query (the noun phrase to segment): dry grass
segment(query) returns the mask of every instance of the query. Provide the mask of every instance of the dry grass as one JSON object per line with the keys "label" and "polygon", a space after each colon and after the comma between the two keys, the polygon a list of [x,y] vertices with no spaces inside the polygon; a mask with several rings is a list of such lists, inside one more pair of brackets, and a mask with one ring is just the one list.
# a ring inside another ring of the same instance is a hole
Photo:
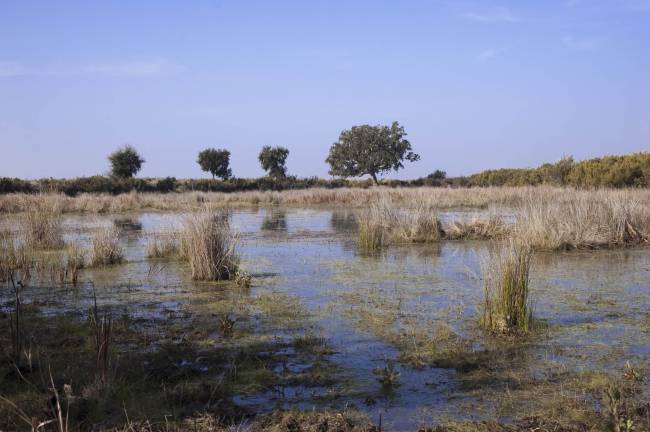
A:
{"label": "dry grass", "polygon": [[650,238],[650,206],[637,198],[635,192],[623,193],[602,192],[577,195],[571,201],[553,202],[543,202],[528,200],[521,208],[518,214],[514,233],[514,237],[530,244],[536,249],[549,250],[561,250],[583,248],[597,248],[620,247],[647,243]]}
{"label": "dry grass", "polygon": [[484,302],[482,324],[485,329],[491,332],[499,334],[517,334],[529,332],[532,322],[532,308],[530,302],[529,275],[532,252],[529,246],[511,242],[505,249],[491,256],[489,260],[483,265],[484,281]]}
{"label": "dry grass", "polygon": [[509,225],[503,221],[500,217],[492,215],[487,217],[477,217],[467,221],[457,220],[445,225],[443,229],[445,239],[454,240],[473,240],[496,239],[502,239],[507,237],[510,233],[511,229]]}
{"label": "dry grass", "polygon": [[150,238],[146,248],[146,254],[147,258],[171,258],[179,255],[179,246],[180,242],[178,233],[171,231],[167,232],[161,233],[156,233]]}
{"label": "dry grass", "polygon": [[30,247],[41,249],[58,249],[64,246],[61,212],[56,202],[51,202],[47,200],[38,201],[38,202],[27,210],[22,221],[22,227],[25,243]]}
{"label": "dry grass", "polygon": [[389,243],[410,243],[431,242],[440,240],[443,233],[435,209],[428,208],[423,206],[406,211],[399,208],[387,199],[381,199],[367,210],[361,213],[358,218],[359,232],[359,244],[362,249],[368,251],[375,250]]}
{"label": "dry grass", "polygon": [[211,210],[203,210],[185,218],[183,231],[181,235],[181,251],[183,257],[187,259],[190,265],[192,278],[196,280],[226,280],[234,278],[237,273],[239,260],[235,251],[236,239],[231,232],[227,216]]}
{"label": "dry grass", "polygon": [[99,232],[92,240],[92,253],[91,262],[92,266],[101,266],[117,264],[123,262],[124,258],[122,247],[120,245],[118,231],[114,228],[106,228]]}
{"label": "dry grass", "polygon": [[531,200],[535,202],[570,202],[579,197],[599,196],[630,197],[646,205],[650,205],[650,189],[588,191],[554,187],[541,186],[537,187],[440,188],[427,187],[411,188],[398,188],[376,187],[365,189],[357,188],[288,190],[280,192],[270,191],[256,191],[229,193],[207,192],[194,192],[166,194],[132,192],[115,196],[104,194],[82,194],[73,198],[62,194],[10,194],[0,195],[0,213],[14,213],[25,212],[44,202],[58,207],[61,212],[114,213],[143,210],[173,211],[203,208],[207,205],[213,207],[256,206],[308,206],[333,205],[354,208],[366,208],[384,198],[401,207],[454,208],[464,207],[485,208],[489,206],[504,207],[516,207]]}
{"label": "dry grass", "polygon": [[0,282],[6,282],[12,279],[16,280],[20,280],[25,284],[29,279],[34,263],[33,254],[30,248],[16,241],[8,231],[0,231]]}

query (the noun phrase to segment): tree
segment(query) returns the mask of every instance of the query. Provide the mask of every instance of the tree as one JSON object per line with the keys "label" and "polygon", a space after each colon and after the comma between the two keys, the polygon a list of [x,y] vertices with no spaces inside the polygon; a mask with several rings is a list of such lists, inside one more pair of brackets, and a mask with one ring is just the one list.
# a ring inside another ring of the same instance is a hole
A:
{"label": "tree", "polygon": [[263,169],[268,172],[268,175],[275,178],[282,178],[286,177],[286,160],[289,154],[289,150],[281,146],[276,147],[264,146],[261,151],[258,157],[259,160]]}
{"label": "tree", "polygon": [[203,171],[210,172],[214,178],[219,177],[225,180],[231,177],[232,173],[229,167],[230,152],[228,150],[220,149],[206,149],[198,153],[198,163]]}
{"label": "tree", "polygon": [[348,130],[341,132],[339,140],[332,145],[326,161],[331,167],[329,173],[334,176],[351,177],[366,175],[370,175],[375,183],[378,184],[377,175],[392,170],[396,171],[403,167],[403,161],[407,160],[413,162],[419,160],[419,155],[413,153],[410,142],[404,138],[406,134],[403,128],[397,122],[393,122],[391,127],[378,125],[374,126],[367,125],[355,126]]}
{"label": "tree", "polygon": [[441,170],[435,170],[435,171],[427,176],[428,179],[437,180],[442,180],[446,179],[446,172]]}
{"label": "tree", "polygon": [[108,159],[111,165],[111,174],[117,177],[128,178],[132,177],[140,170],[142,165],[145,161],[130,144],[118,149],[109,155]]}

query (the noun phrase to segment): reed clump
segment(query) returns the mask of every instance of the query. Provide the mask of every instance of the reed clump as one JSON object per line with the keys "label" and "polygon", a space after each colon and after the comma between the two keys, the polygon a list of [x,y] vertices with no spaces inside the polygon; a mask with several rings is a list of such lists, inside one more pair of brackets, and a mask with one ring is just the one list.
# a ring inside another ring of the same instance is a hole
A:
{"label": "reed clump", "polygon": [[22,227],[25,242],[27,246],[38,249],[58,249],[64,246],[61,211],[58,205],[50,200],[43,200],[27,210],[22,220]]}
{"label": "reed clump", "polygon": [[9,231],[0,231],[0,282],[19,281],[23,284],[27,283],[31,276],[31,271],[34,265],[34,261],[33,254],[30,248],[16,241],[16,240]]}
{"label": "reed clump", "polygon": [[399,208],[388,199],[382,199],[371,205],[369,209],[361,213],[358,218],[359,236],[359,244],[362,250],[369,251],[377,250],[390,243],[417,243],[432,242],[440,240],[444,234],[435,209],[424,206],[406,210]]}
{"label": "reed clump", "polygon": [[541,202],[529,200],[520,209],[513,234],[517,240],[527,242],[536,249],[546,250],[593,249],[631,246],[648,243],[650,236],[650,206],[636,199],[631,195],[600,192],[589,195],[577,196],[574,200],[559,202]]}
{"label": "reed clump", "polygon": [[119,235],[117,229],[113,228],[107,228],[100,231],[92,240],[92,249],[91,266],[101,266],[118,264],[124,262],[124,253],[119,241]]}
{"label": "reed clump", "polygon": [[149,240],[146,250],[146,254],[147,258],[172,258],[178,256],[180,252],[180,242],[178,233],[169,231],[171,232],[159,233],[154,234]]}
{"label": "reed clump", "polygon": [[477,217],[470,220],[456,220],[449,223],[444,226],[444,238],[451,240],[477,240],[500,239],[507,238],[511,231],[511,227],[499,217],[495,215],[491,215],[487,217]]}
{"label": "reed clump", "polygon": [[503,335],[515,335],[528,333],[531,329],[533,320],[532,307],[530,300],[530,281],[529,277],[532,253],[531,246],[512,242],[502,250],[492,255],[484,265],[483,271],[484,287],[484,295],[483,316],[481,320],[482,326],[491,333]]}
{"label": "reed clump", "polygon": [[185,218],[183,230],[181,234],[181,254],[189,263],[191,271],[191,277],[196,280],[229,280],[236,276],[239,265],[239,259],[235,250],[236,238],[231,231],[227,215],[207,209],[193,214]]}

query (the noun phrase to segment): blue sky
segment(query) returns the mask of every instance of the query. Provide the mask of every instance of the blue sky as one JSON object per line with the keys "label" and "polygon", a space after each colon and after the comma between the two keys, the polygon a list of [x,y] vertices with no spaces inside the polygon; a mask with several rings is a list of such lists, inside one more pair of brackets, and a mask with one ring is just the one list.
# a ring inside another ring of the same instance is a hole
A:
{"label": "blue sky", "polygon": [[291,174],[327,176],[326,155],[341,130],[357,124],[388,124],[394,120],[401,122],[421,159],[391,177],[412,178],[443,168],[451,175],[468,174],[487,168],[535,166],[570,154],[577,158],[650,150],[650,0],[438,1],[100,1],[0,1],[0,175],[29,178],[89,175],[107,172],[106,154],[122,144],[133,144],[147,160],[141,176],[207,177],[196,165],[196,152],[209,146],[231,150],[233,173],[241,177],[262,175],[256,156],[263,145],[283,145],[291,150],[287,165]]}

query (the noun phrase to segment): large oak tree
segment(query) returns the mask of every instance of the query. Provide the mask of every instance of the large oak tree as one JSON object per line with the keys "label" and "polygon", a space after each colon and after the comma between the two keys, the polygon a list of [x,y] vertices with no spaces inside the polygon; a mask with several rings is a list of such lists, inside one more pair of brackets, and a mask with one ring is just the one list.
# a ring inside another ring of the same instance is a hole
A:
{"label": "large oak tree", "polygon": [[404,138],[407,134],[402,126],[394,121],[390,127],[379,125],[375,126],[367,125],[355,126],[348,130],[341,132],[339,140],[332,145],[326,161],[330,166],[330,175],[345,177],[354,177],[369,175],[377,185],[377,175],[388,171],[401,169],[405,160],[413,162],[419,160],[420,156],[413,152],[409,141]]}

